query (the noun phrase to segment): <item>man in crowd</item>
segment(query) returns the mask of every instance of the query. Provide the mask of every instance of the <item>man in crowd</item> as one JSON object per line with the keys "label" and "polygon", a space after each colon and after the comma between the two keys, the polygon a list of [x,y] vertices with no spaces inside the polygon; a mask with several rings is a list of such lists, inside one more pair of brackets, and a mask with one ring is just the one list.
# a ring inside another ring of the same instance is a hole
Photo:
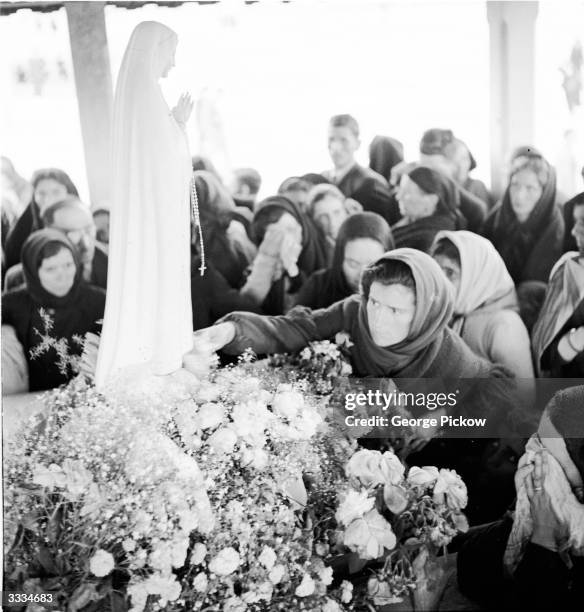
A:
{"label": "man in crowd", "polygon": [[358,164],[355,159],[355,154],[360,145],[358,123],[350,114],[334,115],[329,122],[328,141],[329,154],[333,163],[333,169],[323,172],[323,176],[338,187],[345,197],[354,199],[362,205],[364,211],[371,211],[379,214],[391,224],[395,221],[395,212],[387,181],[380,175],[369,168],[364,167]]}
{"label": "man in crowd", "polygon": [[[55,229],[63,232],[77,248],[84,269],[83,276],[86,282],[106,289],[108,258],[105,248],[96,239],[96,227],[91,213],[83,203],[75,197],[71,196],[48,207],[42,214],[42,220],[44,227]],[[18,263],[7,271],[4,284],[4,291],[16,288],[24,282],[22,264]]]}

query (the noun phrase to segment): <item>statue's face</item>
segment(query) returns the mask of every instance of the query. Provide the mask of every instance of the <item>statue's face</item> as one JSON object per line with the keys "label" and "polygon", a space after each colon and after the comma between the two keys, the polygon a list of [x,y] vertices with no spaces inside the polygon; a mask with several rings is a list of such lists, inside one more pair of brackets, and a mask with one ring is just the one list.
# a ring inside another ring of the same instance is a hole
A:
{"label": "statue's face", "polygon": [[175,66],[175,54],[178,42],[177,36],[171,35],[160,42],[159,46],[158,61],[159,59],[158,72],[161,78],[165,78],[169,73],[171,69]]}

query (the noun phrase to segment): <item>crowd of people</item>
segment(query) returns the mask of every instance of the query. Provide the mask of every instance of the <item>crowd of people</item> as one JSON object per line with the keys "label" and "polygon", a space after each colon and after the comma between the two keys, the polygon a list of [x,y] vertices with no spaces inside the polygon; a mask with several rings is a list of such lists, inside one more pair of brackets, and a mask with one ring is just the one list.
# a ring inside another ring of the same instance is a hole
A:
{"label": "crowd of people", "polygon": [[[557,191],[554,169],[535,147],[520,147],[511,155],[507,187],[498,202],[483,183],[470,175],[476,164],[468,146],[447,129],[428,129],[422,136],[417,161],[404,161],[402,144],[394,138],[376,136],[369,147],[370,167],[362,167],[354,158],[360,143],[358,122],[349,115],[336,115],[330,120],[328,145],[332,169],[284,179],[277,193],[258,202],[262,176],[253,168],[238,168],[227,182],[206,158],[193,157],[193,178],[198,197],[202,234],[192,228],[192,296],[194,329],[206,328],[218,321],[230,322],[234,337],[224,352],[234,351],[244,337],[259,353],[296,348],[298,344],[339,330],[353,314],[366,331],[370,346],[353,349],[361,356],[400,346],[400,354],[413,354],[419,362],[422,349],[456,336],[475,357],[505,367],[516,377],[553,376],[577,378],[584,375],[584,193],[563,202]],[[30,184],[19,176],[8,159],[3,158],[2,255],[4,326],[9,325],[14,291],[24,292],[32,303],[58,314],[61,304],[54,301],[41,270],[57,261],[55,254],[26,267],[32,246],[60,232],[79,269],[60,300],[70,302],[79,285],[95,287],[95,296],[107,289],[109,214],[105,208],[90,212],[66,172],[52,168],[37,170]],[[292,324],[296,330],[299,315],[310,322],[311,332],[288,346],[279,330],[268,343],[258,328]],[[361,374],[403,375],[402,370],[423,377],[426,372],[378,355]],[[32,315],[26,325],[21,321],[16,337],[31,371],[30,352],[38,340]],[[28,388],[52,387],[64,382],[61,374],[39,382],[29,370]],[[81,317],[84,321],[66,332],[67,339],[95,328],[96,321]],[[388,329],[388,339],[372,340],[375,317]],[[424,286],[433,288],[434,301],[428,313]],[[205,251],[206,274],[201,275],[201,234]],[[48,363],[56,356],[50,351],[37,358]],[[415,323],[421,319],[428,328],[423,334]],[[394,257],[401,262],[395,270],[387,263]],[[243,328],[258,321],[251,336]],[[34,291],[33,275],[45,297]],[[261,318],[257,315],[285,316],[278,320]],[[6,379],[5,392],[11,389],[11,380]],[[355,355],[358,371],[362,358]]]}
{"label": "crowd of people", "polygon": [[[584,378],[584,192],[569,198],[557,192],[554,168],[534,146],[518,147],[509,160],[507,186],[500,199],[471,174],[477,163],[467,145],[447,129],[428,129],[421,138],[418,160],[404,160],[402,143],[393,138],[377,135],[369,147],[370,167],[363,167],[354,159],[360,144],[359,125],[351,115],[335,115],[328,124],[328,146],[333,168],[284,179],[276,193],[260,201],[261,175],[255,168],[239,168],[226,181],[206,158],[193,157],[193,179],[198,198],[200,225],[191,227],[191,290],[194,329],[225,356],[236,355],[251,347],[258,355],[298,351],[314,340],[330,339],[343,330],[351,336],[350,357],[354,374],[363,377],[471,379],[480,378],[533,380],[537,377]],[[51,389],[67,381],[75,371],[63,364],[63,345],[49,339],[64,340],[70,354],[81,354],[79,338],[98,330],[104,312],[107,284],[109,213],[104,209],[89,211],[66,172],[53,168],[38,170],[30,183],[21,178],[7,159],[3,157],[2,254],[2,365],[4,394]],[[417,465],[440,464],[458,469],[469,481],[471,523],[490,521],[516,493],[513,478],[517,465],[484,481],[502,449],[493,440],[433,441],[409,459]],[[559,530],[542,535],[550,515],[539,508],[540,531],[531,543],[554,555],[553,564],[561,557]],[[581,505],[584,446],[581,439],[579,445],[569,445],[574,489]],[[460,550],[470,566],[487,534],[470,537]],[[470,591],[491,589],[496,580],[467,579]],[[508,539],[512,523],[502,522],[497,528]],[[582,563],[575,563],[570,570],[582,572]],[[478,403],[486,410],[493,397]],[[527,504],[537,498],[532,487]],[[576,536],[583,540],[584,524]],[[515,462],[524,448],[515,451]]]}

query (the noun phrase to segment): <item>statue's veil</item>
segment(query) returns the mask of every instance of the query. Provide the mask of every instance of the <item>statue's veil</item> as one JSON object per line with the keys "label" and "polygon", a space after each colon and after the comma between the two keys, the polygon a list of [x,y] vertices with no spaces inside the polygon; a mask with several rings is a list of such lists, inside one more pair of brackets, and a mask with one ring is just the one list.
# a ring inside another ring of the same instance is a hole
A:
{"label": "statue's veil", "polygon": [[157,82],[173,54],[177,38],[173,31],[158,22],[142,22],[135,29],[128,44],[121,66],[116,87],[112,141],[112,205],[106,309],[96,372],[96,384],[100,387],[127,366],[144,365],[154,374],[167,374],[181,367],[183,354],[192,348],[192,320],[190,286],[190,232],[189,187],[191,164],[186,137],[172,116]]}

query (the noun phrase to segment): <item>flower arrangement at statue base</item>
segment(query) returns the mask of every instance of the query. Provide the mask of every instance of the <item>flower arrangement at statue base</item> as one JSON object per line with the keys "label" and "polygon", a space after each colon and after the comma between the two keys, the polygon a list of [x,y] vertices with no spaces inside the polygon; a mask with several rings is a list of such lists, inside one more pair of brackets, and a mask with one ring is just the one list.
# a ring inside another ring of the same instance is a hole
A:
{"label": "flower arrangement at statue base", "polygon": [[[103,395],[79,377],[64,388],[45,394],[45,411],[25,426],[5,451],[5,589],[51,595],[54,609],[71,612],[126,611],[274,612],[278,610],[325,612],[361,611],[411,596],[427,603],[434,595],[439,552],[465,524],[461,510],[466,502],[466,487],[454,473],[434,468],[411,468],[409,474],[393,453],[362,450],[330,418],[329,395],[312,384],[314,368],[328,372],[327,381],[336,392],[336,378],[347,374],[339,348],[312,345],[304,373],[292,377],[289,366],[260,367],[247,356],[238,366],[217,370],[205,381],[178,375],[163,382],[137,377],[119,382],[119,390]],[[31,603],[28,612],[44,609]]]}
{"label": "flower arrangement at statue base", "polygon": [[[5,453],[5,585],[9,590],[52,594],[53,608],[71,611],[114,610],[199,610],[223,612],[298,610],[335,612],[353,609],[346,587],[332,589],[333,571],[314,550],[313,526],[309,515],[306,482],[321,482],[330,477],[332,461],[340,469],[351,451],[350,443],[337,441],[327,430],[318,406],[294,385],[283,385],[268,368],[257,376],[244,365],[216,371],[208,380],[151,398],[147,393],[121,394],[118,399],[103,396],[80,378],[45,396],[45,411],[24,427]],[[30,603],[28,610],[41,609]]]}
{"label": "flower arrangement at statue base", "polygon": [[468,523],[462,511],[467,503],[467,491],[464,482],[454,471],[432,467],[411,467],[406,475],[404,466],[393,452],[361,449],[352,456],[345,467],[349,483],[339,495],[339,502],[335,517],[339,527],[335,535],[338,549],[344,548],[353,554],[352,564],[357,571],[366,567],[370,574],[367,584],[367,597],[376,606],[399,604],[408,599],[412,604],[404,609],[425,610],[436,610],[446,582],[446,547],[455,535],[468,529]]}

